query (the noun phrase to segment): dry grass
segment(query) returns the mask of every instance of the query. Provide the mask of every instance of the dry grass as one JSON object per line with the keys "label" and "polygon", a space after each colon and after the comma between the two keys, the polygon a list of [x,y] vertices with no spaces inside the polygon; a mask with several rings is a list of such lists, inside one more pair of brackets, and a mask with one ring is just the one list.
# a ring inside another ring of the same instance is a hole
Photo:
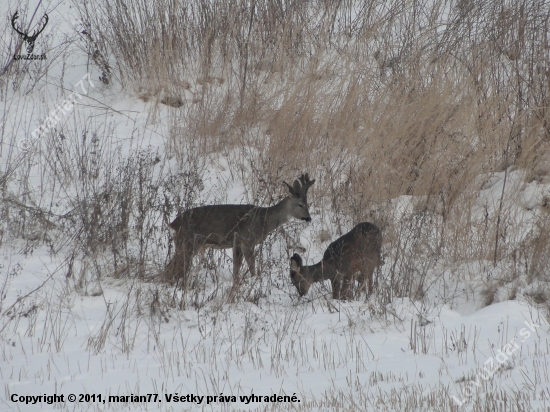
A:
{"label": "dry grass", "polygon": [[[158,112],[158,104],[169,104],[172,127],[165,154],[178,160],[183,172],[176,177],[156,163],[155,153],[134,153],[132,159],[114,158],[107,142],[97,147],[76,142],[62,154],[41,153],[42,174],[51,177],[50,185],[65,188],[69,182],[78,182],[76,195],[67,189],[71,202],[69,215],[49,217],[65,230],[77,228],[71,239],[85,256],[108,253],[116,274],[121,268],[137,267],[141,278],[153,256],[161,267],[152,238],[177,211],[204,202],[199,197],[206,157],[216,153],[228,158],[230,173],[245,184],[249,203],[273,204],[281,194],[280,182],[305,170],[317,180],[310,200],[315,211],[342,232],[358,221],[370,220],[383,227],[390,275],[388,298],[424,292],[423,279],[440,257],[453,261],[488,259],[517,266],[518,259],[529,260],[527,274],[545,273],[548,220],[542,217],[532,234],[533,253],[520,253],[528,240],[510,235],[522,224],[515,221],[510,200],[503,197],[499,205],[488,205],[482,218],[477,200],[481,177],[512,168],[527,170],[527,181],[546,181],[550,172],[548,96],[550,87],[548,28],[549,2],[519,3],[450,1],[372,2],[285,2],[277,0],[222,2],[183,1],[82,3],[79,7],[86,28],[90,58],[97,65],[106,86],[128,89],[151,104],[153,122]],[[26,207],[12,206],[24,211],[18,231],[22,233],[25,219],[35,219],[44,207],[38,198],[18,202]],[[416,196],[414,212],[404,217],[393,214],[396,197],[403,195]],[[76,173],[73,158],[85,167],[86,173]],[[426,265],[415,265],[421,255]],[[132,251],[131,241],[140,248]]]}
{"label": "dry grass", "polygon": [[[7,309],[2,300],[21,268],[10,263],[0,267],[7,274],[0,284],[0,307],[5,315],[0,333],[18,333],[20,320],[29,318],[27,336],[40,337],[38,351],[64,352],[77,316],[68,310],[75,295],[99,297],[106,290],[118,292],[117,300],[105,297],[105,319],[86,337],[87,349],[98,355],[115,349],[121,354],[132,356],[144,335],[163,371],[159,379],[196,374],[195,366],[223,358],[236,365],[250,361],[255,370],[268,369],[273,376],[284,377],[291,362],[304,367],[309,349],[321,373],[335,372],[335,359],[363,374],[374,355],[364,337],[379,320],[383,329],[394,323],[409,336],[409,348],[416,356],[461,357],[470,352],[476,362],[486,359],[475,332],[451,331],[435,345],[435,324],[424,315],[425,310],[468,294],[477,283],[487,304],[521,295],[548,312],[550,253],[549,197],[518,212],[517,199],[501,191],[495,204],[483,203],[481,191],[506,172],[507,184],[550,183],[549,48],[547,37],[550,2],[399,1],[357,2],[260,0],[256,1],[151,1],[82,3],[78,6],[86,27],[90,59],[98,68],[104,88],[120,88],[149,103],[151,125],[168,112],[170,125],[164,150],[145,149],[142,131],[119,137],[116,126],[101,116],[85,118],[78,111],[40,140],[35,151],[18,158],[14,145],[0,177],[0,242],[14,242],[14,253],[31,253],[39,245],[48,244],[52,256],[67,256],[50,277],[60,284],[31,293]],[[304,227],[293,222],[272,233],[258,249],[259,279],[245,278],[232,310],[226,306],[230,255],[211,250],[194,260],[198,286],[186,294],[156,280],[174,250],[165,225],[181,210],[206,203],[225,203],[227,193],[209,189],[212,165],[223,160],[228,186],[244,184],[246,202],[271,206],[286,193],[281,182],[307,171],[316,181],[309,197],[317,240],[327,243],[360,221],[370,220],[384,229],[384,264],[375,296],[355,312],[323,296],[330,292],[320,287],[317,294],[298,300],[288,280],[288,260]],[[423,376],[372,371],[367,385],[351,379],[345,388],[334,386],[315,399],[301,392],[302,404],[273,406],[273,410],[333,409],[338,410],[460,410],[449,396],[452,388],[422,383]],[[521,391],[499,386],[495,377],[467,402],[473,410],[527,410],[543,386],[539,383]],[[348,322],[349,341],[334,350],[337,341],[323,340],[305,325],[311,313],[333,313]],[[28,76],[15,65],[0,77],[0,100]],[[206,368],[201,377],[207,389],[219,394],[220,377],[228,370]],[[418,314],[403,321],[397,297],[409,297]],[[548,365],[535,359],[525,374],[548,377]],[[199,330],[202,339],[195,345],[186,340],[191,327]],[[165,339],[161,325],[173,322],[173,340]],[[510,178],[513,170],[526,172],[520,183]],[[23,106],[6,107],[4,113],[23,113]],[[404,386],[405,390],[384,389],[384,382]],[[270,357],[261,357],[261,344],[272,349]],[[27,128],[23,114],[18,114],[13,122]],[[466,373],[457,386],[467,386],[472,379]],[[132,139],[132,150],[119,142]],[[476,279],[468,279],[470,264]]]}
{"label": "dry grass", "polygon": [[[372,220],[385,227],[387,248],[393,251],[392,288],[400,297],[418,290],[428,269],[415,267],[413,260],[420,254],[429,257],[443,256],[452,260],[477,259],[505,260],[518,253],[518,246],[505,237],[515,229],[506,200],[488,212],[482,221],[474,217],[479,176],[505,170],[509,165],[530,170],[541,179],[545,177],[549,153],[548,100],[550,74],[545,68],[549,57],[547,3],[517,4],[458,2],[383,2],[360,6],[352,2],[298,2],[288,4],[280,1],[215,3],[189,1],[184,3],[158,2],[151,8],[140,2],[124,7],[117,2],[87,16],[102,54],[110,56],[121,84],[156,97],[158,101],[176,100],[183,105],[173,112],[174,131],[171,144],[174,153],[184,153],[190,140],[200,142],[192,149],[204,154],[236,150],[243,155],[229,167],[238,175],[244,167],[255,172],[243,178],[253,203],[273,203],[273,189],[285,177],[306,170],[317,178],[312,204],[321,215],[328,214],[339,230],[359,221]],[[388,204],[399,195],[423,196],[415,216],[404,221],[388,215]]]}
{"label": "dry grass", "polygon": [[544,34],[546,4],[499,6],[497,2],[472,3],[412,2],[401,8],[401,2],[374,4],[364,8],[349,2],[284,3],[276,1],[256,2],[208,3],[191,1],[182,3],[156,2],[153,8],[140,2],[127,6],[114,2],[91,12],[82,7],[101,53],[111,58],[121,84],[164,100],[183,98],[183,109],[174,112],[174,124],[183,125],[177,139],[201,138],[210,141],[203,150],[253,146],[262,150],[260,154],[271,161],[262,165],[268,173],[280,169],[305,169],[342,176],[355,197],[367,195],[366,202],[408,194],[442,197],[448,209],[478,173],[503,169],[504,164],[533,164],[547,151],[547,106],[549,73],[542,69],[549,49]]}

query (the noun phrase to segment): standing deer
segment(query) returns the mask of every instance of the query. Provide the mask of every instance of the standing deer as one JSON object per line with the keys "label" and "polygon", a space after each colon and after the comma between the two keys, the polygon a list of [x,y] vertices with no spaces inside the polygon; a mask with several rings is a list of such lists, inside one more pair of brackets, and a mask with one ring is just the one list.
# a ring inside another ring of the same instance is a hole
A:
{"label": "standing deer", "polygon": [[295,253],[291,258],[290,265],[290,273],[292,282],[301,296],[306,295],[312,283],[330,280],[332,285],[332,295],[334,299],[342,299],[351,300],[354,296],[354,283],[357,279],[359,283],[359,292],[363,291],[368,280],[368,292],[371,293],[373,289],[373,271],[381,262],[380,254],[382,241],[381,231],[376,225],[367,222],[363,222],[356,225],[353,229],[330,244],[326,250],[321,261],[315,265],[303,266],[301,256]]}
{"label": "standing deer", "polygon": [[283,181],[288,188],[290,195],[275,205],[268,207],[260,207],[252,205],[237,205],[233,204],[204,206],[190,209],[178,215],[169,226],[172,231],[175,244],[175,254],[167,268],[167,275],[177,282],[181,279],[183,288],[189,287],[189,272],[193,256],[199,251],[206,247],[221,249],[233,248],[233,284],[232,295],[239,284],[239,273],[244,256],[252,276],[256,275],[254,255],[254,246],[264,241],[268,234],[293,218],[311,222],[311,217],[308,209],[307,192],[316,180],[310,180],[308,174],[303,175],[291,185]]}

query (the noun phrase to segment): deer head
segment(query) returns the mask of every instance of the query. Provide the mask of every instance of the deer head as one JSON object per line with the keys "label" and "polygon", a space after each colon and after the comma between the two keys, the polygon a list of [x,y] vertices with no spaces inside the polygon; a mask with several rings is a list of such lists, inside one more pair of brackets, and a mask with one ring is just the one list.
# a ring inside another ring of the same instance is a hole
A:
{"label": "deer head", "polygon": [[310,180],[307,173],[302,175],[299,179],[295,180],[292,186],[283,181],[283,182],[288,188],[290,194],[289,215],[297,219],[303,220],[307,222],[311,222],[311,219],[308,208],[307,199],[307,191],[314,183],[316,179]]}
{"label": "deer head", "polygon": [[22,31],[16,27],[16,21],[19,17],[17,10],[11,19],[13,29],[21,36],[23,40],[26,44],[26,49],[29,54],[33,52],[34,47],[34,43],[39,34],[43,31],[47,24],[49,19],[46,13],[42,18],[38,28],[30,35],[26,32]]}
{"label": "deer head", "polygon": [[308,291],[310,287],[313,282],[309,277],[304,274],[302,269],[303,265],[302,259],[300,255],[295,253],[291,258],[290,265],[290,272],[291,280],[293,284],[296,288],[300,296],[304,296]]}

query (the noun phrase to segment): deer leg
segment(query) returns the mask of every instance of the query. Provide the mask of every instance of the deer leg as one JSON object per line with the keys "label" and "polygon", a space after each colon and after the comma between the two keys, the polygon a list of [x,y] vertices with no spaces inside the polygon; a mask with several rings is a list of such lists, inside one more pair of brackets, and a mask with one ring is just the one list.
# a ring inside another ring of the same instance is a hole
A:
{"label": "deer leg", "polygon": [[255,267],[255,265],[254,247],[249,247],[248,245],[242,244],[242,247],[245,259],[248,265],[251,275],[251,276],[255,277],[257,275]]}
{"label": "deer leg", "polygon": [[[242,263],[243,256],[247,263],[252,276],[255,276],[254,253],[254,246],[250,247],[243,237],[242,237],[237,233],[235,233],[233,242],[234,258],[234,262],[238,262],[239,268],[241,267]],[[238,259],[236,255],[237,251],[239,254]],[[235,274],[235,266],[234,268],[234,276]]]}
{"label": "deer leg", "polygon": [[180,280],[181,278],[180,285],[183,290],[188,290],[192,286],[190,282],[190,273],[191,265],[194,253],[194,248],[192,244],[186,243],[181,249],[181,254],[180,261],[178,267],[179,267],[178,280]]}
{"label": "deer leg", "polygon": [[173,233],[173,239],[175,247],[174,254],[167,268],[167,275],[169,281],[179,284],[181,280],[185,280],[189,271],[189,243],[187,233],[181,229]]}
{"label": "deer leg", "polygon": [[373,277],[373,273],[375,268],[375,262],[369,259],[362,262],[359,273],[357,277],[359,287],[356,294],[357,300],[363,292],[367,292],[366,294],[367,298],[372,294],[374,287]]}
{"label": "deer leg", "polygon": [[342,262],[340,266],[339,274],[342,280],[342,286],[341,299],[348,300],[354,300],[356,292],[355,286],[356,274],[357,272],[355,263],[353,262]]}
{"label": "deer leg", "polygon": [[353,300],[354,296],[355,278],[352,271],[343,275],[342,289],[343,289],[342,295],[343,299],[348,300]]}
{"label": "deer leg", "polygon": [[331,281],[332,287],[332,295],[333,299],[337,299],[339,300],[341,299],[342,285],[342,281],[341,276],[338,272],[335,276]]}
{"label": "deer leg", "polygon": [[373,291],[373,272],[372,269],[368,275],[368,296],[369,294],[370,296]]}
{"label": "deer leg", "polygon": [[173,282],[173,281],[175,277],[176,259],[176,255],[174,255],[170,260],[165,269],[163,274],[163,280],[166,282]]}
{"label": "deer leg", "polygon": [[172,283],[177,279],[178,269],[180,265],[181,260],[180,245],[177,238],[174,238],[175,247],[174,254],[167,265],[164,271],[163,276],[164,281]]}
{"label": "deer leg", "polygon": [[367,272],[364,266],[362,265],[357,275],[354,279],[357,279],[358,284],[358,288],[354,294],[355,295],[355,299],[359,299],[362,293],[366,292],[367,290],[367,283],[368,279]]}
{"label": "deer leg", "polygon": [[228,300],[231,304],[233,302],[237,292],[241,283],[240,274],[240,269],[242,265],[243,257],[243,251],[241,246],[241,242],[239,237],[236,233],[233,239],[233,245],[232,249],[233,255],[233,281]]}
{"label": "deer leg", "polygon": [[179,278],[179,273],[182,261],[183,261],[181,251],[177,244],[173,255],[165,269],[164,274],[164,280],[171,283],[175,281]]}
{"label": "deer leg", "polygon": [[367,297],[372,293],[374,288],[373,279],[373,273],[377,264],[371,259],[366,259],[363,263],[361,271],[363,278],[363,291],[368,281],[368,292]]}
{"label": "deer leg", "polygon": [[233,257],[233,277],[234,281],[238,279],[243,260],[243,251],[241,246],[237,240],[236,241],[237,236],[235,236],[235,239],[233,243],[233,249],[232,247]]}

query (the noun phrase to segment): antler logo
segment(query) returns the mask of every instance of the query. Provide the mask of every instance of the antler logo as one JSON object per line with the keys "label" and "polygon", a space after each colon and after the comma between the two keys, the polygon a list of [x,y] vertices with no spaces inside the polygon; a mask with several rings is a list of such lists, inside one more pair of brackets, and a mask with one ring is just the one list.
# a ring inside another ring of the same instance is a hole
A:
{"label": "antler logo", "polygon": [[47,14],[44,14],[40,23],[39,27],[30,35],[26,32],[24,32],[16,27],[16,21],[19,17],[17,10],[11,20],[13,29],[20,35],[21,35],[23,40],[26,44],[26,49],[29,54],[33,52],[34,46],[35,41],[40,33],[43,31],[47,24],[49,19]]}

